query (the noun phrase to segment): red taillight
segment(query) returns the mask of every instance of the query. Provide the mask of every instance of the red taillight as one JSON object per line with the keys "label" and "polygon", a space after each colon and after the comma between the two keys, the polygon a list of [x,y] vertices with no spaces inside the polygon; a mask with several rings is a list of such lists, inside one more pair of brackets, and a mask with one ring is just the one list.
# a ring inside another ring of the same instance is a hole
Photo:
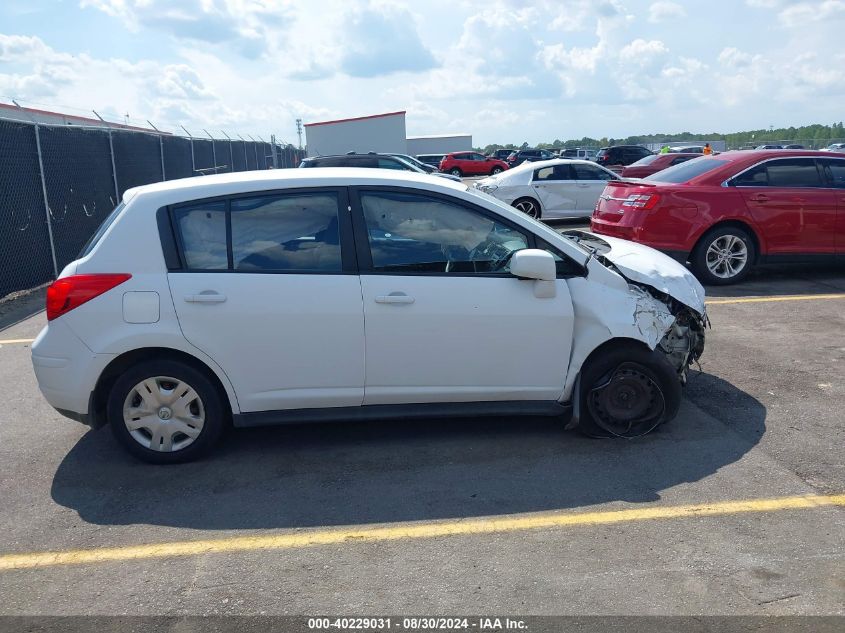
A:
{"label": "red taillight", "polygon": [[131,278],[130,274],[123,273],[119,274],[85,274],[75,275],[59,279],[52,283],[47,289],[46,310],[48,320],[52,320],[68,312],[94,298],[110,290]]}
{"label": "red taillight", "polygon": [[648,210],[653,209],[658,203],[660,199],[660,196],[656,194],[630,194],[626,200],[622,202],[622,207],[630,207]]}

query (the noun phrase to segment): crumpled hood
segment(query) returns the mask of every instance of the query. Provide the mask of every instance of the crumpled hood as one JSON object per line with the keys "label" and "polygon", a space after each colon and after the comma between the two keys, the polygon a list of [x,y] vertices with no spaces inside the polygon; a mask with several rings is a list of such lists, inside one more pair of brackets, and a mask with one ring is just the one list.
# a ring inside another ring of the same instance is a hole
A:
{"label": "crumpled hood", "polygon": [[600,239],[611,245],[611,250],[602,256],[614,264],[629,280],[649,286],[672,297],[702,315],[705,315],[705,289],[687,268],[670,257],[652,248],[633,242],[598,234]]}

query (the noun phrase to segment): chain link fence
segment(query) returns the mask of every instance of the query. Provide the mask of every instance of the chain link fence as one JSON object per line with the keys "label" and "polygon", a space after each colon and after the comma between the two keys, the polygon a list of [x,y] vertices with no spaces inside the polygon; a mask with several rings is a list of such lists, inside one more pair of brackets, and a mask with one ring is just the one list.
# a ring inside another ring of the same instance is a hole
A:
{"label": "chain link fence", "polygon": [[102,128],[38,124],[0,118],[0,301],[51,281],[79,252],[102,221],[115,206],[127,189],[150,183],[207,174],[264,169],[297,167],[305,153],[292,147],[258,141],[207,139]]}

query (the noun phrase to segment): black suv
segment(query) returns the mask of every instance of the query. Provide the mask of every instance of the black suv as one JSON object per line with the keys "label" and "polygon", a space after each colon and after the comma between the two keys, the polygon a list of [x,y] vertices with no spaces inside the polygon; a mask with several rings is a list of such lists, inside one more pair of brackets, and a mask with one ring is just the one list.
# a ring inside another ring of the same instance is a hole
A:
{"label": "black suv", "polygon": [[511,149],[498,149],[493,152],[487,155],[488,157],[500,160],[506,161],[507,159],[515,150]]}
{"label": "black suv", "polygon": [[608,167],[612,165],[619,165],[626,166],[654,153],[644,147],[637,145],[620,145],[609,147],[601,148],[596,155],[596,162],[603,166]]}
{"label": "black suv", "polygon": [[[370,152],[365,154],[359,154],[352,151],[344,155],[321,156],[305,158],[300,164],[299,168],[337,167],[377,168],[399,170],[427,174],[426,170],[411,163],[397,155]],[[448,174],[430,173],[434,176],[444,177],[453,180],[461,180]]]}
{"label": "black suv", "polygon": [[524,150],[514,151],[508,156],[506,160],[510,167],[512,168],[525,162],[533,162],[551,159],[557,157],[551,152],[544,149],[526,149]]}

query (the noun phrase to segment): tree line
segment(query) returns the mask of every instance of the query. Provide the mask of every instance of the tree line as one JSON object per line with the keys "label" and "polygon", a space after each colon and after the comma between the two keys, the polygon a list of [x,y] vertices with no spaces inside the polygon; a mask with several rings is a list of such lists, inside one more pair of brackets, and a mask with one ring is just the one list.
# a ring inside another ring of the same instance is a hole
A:
{"label": "tree line", "polygon": [[[724,140],[728,148],[735,149],[769,143],[792,142],[809,142],[813,144],[845,140],[845,128],[842,121],[831,125],[815,124],[797,127],[760,129],[726,134],[715,132],[704,134],[685,132],[671,134],[661,133],[631,136],[624,138],[598,138],[584,137],[580,139],[556,140],[550,143],[540,143],[532,147],[540,149],[560,149],[584,147],[603,147],[615,145],[683,142]],[[499,149],[525,149],[533,146],[524,141],[521,145],[509,144],[490,144],[482,148],[473,149],[488,154]]]}

